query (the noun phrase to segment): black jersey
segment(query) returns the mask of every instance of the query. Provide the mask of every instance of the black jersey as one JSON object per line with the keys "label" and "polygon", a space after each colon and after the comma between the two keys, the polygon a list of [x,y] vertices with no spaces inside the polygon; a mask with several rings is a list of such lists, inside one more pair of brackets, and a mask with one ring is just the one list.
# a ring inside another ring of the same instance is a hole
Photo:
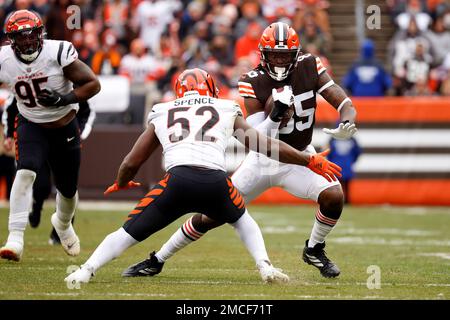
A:
{"label": "black jersey", "polygon": [[259,100],[264,109],[267,99],[272,95],[272,89],[290,85],[295,97],[295,112],[292,118],[288,123],[286,127],[279,130],[279,139],[287,143],[298,150],[303,150],[311,143],[314,123],[315,123],[316,93],[319,88],[318,83],[319,75],[326,70],[319,58],[310,54],[306,54],[299,57],[297,65],[288,77],[281,81],[277,81],[271,78],[261,65],[249,72],[241,76],[239,83],[239,92],[242,97],[247,98],[254,98]]}

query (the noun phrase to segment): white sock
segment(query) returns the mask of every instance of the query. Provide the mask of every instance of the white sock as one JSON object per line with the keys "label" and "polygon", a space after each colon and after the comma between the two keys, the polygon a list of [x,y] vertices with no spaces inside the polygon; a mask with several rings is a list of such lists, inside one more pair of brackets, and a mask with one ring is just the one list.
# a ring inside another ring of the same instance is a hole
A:
{"label": "white sock", "polygon": [[247,209],[238,221],[232,224],[245,246],[254,259],[257,264],[263,260],[270,261],[266,250],[264,240],[260,229],[258,225],[253,218],[249,215]]}
{"label": "white sock", "polygon": [[8,228],[10,233],[8,238],[8,242],[18,242],[23,244],[23,235],[28,221],[28,217],[32,204],[32,188],[37,174],[31,170],[23,169],[18,170],[12,187],[10,199],[10,205],[9,224]]}
{"label": "white sock", "polygon": [[110,261],[116,258],[122,254],[125,250],[134,245],[139,243],[121,227],[121,228],[105,237],[105,238],[86,262],[83,266],[91,267],[93,272],[97,271],[97,270]]}
{"label": "white sock", "polygon": [[192,216],[182,225],[161,248],[155,255],[159,262],[164,262],[171,257],[177,252],[188,245],[194,241],[198,240],[198,239],[205,234],[200,232],[193,227],[192,222]]}
{"label": "white sock", "polygon": [[69,226],[74,215],[78,200],[78,192],[75,193],[74,197],[70,198],[65,197],[57,190],[56,201],[56,214],[61,229],[67,229]]}
{"label": "white sock", "polygon": [[318,243],[323,243],[326,237],[332,230],[338,220],[336,219],[332,219],[323,215],[320,211],[320,209],[318,209],[313,227],[308,243],[308,247],[312,248]]}

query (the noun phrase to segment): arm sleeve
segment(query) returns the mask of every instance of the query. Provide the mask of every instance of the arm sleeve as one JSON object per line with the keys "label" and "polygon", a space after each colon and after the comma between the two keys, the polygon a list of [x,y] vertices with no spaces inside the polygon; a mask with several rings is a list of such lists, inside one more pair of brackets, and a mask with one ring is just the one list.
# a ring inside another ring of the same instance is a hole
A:
{"label": "arm sleeve", "polygon": [[2,122],[4,126],[4,131],[5,137],[10,138],[12,138],[14,135],[15,126],[14,125],[15,119],[19,112],[17,106],[17,101],[14,96],[11,95],[12,98],[7,101],[5,105],[5,111],[3,114],[2,118]]}
{"label": "arm sleeve", "polygon": [[90,104],[86,101],[84,101],[79,103],[79,110],[77,114],[77,119],[79,126],[81,134],[81,139],[84,140],[88,137],[92,129],[92,127],[96,117],[96,114],[94,110],[90,108]]}

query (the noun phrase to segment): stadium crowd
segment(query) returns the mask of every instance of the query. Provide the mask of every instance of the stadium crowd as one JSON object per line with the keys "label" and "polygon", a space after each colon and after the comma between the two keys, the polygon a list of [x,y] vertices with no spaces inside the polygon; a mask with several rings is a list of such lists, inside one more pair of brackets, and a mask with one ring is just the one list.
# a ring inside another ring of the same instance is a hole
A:
{"label": "stadium crowd", "polygon": [[[320,56],[323,63],[331,70],[327,57],[331,51],[332,43],[328,14],[329,2],[322,0],[284,0],[280,1],[232,0],[91,0],[0,0],[0,19],[2,23],[9,13],[18,9],[32,9],[44,18],[48,38],[71,40],[78,50],[81,59],[89,65],[99,75],[123,75],[129,78],[131,86],[132,103],[151,105],[156,102],[173,98],[172,85],[180,70],[187,68],[202,67],[218,79],[222,97],[238,98],[237,83],[240,75],[259,63],[258,41],[262,30],[273,21],[280,20],[292,25],[300,37],[304,51]],[[413,95],[450,95],[450,0],[387,0],[393,21],[397,26],[397,30],[388,48],[388,62],[378,62],[374,55],[374,43],[369,40],[362,43],[361,58],[352,65],[343,80],[344,87],[354,96]],[[81,10],[80,28],[68,28],[67,21],[76,12],[71,5],[77,5]],[[1,40],[6,40],[2,33]]]}

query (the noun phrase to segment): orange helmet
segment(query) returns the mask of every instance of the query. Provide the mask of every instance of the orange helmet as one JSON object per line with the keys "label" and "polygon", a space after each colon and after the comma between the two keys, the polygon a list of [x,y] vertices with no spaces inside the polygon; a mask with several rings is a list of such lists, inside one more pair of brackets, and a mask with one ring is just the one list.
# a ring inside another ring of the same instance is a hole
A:
{"label": "orange helmet", "polygon": [[41,19],[38,14],[28,10],[18,10],[9,15],[6,20],[4,30],[11,44],[11,47],[14,51],[17,57],[22,61],[26,63],[30,63],[36,59],[42,49],[44,37],[44,27]]}
{"label": "orange helmet", "polygon": [[285,23],[279,22],[273,23],[264,30],[259,43],[259,48],[261,55],[261,64],[273,79],[279,81],[284,80],[294,68],[297,63],[298,58],[301,48],[299,38],[294,29]]}
{"label": "orange helmet", "polygon": [[205,71],[198,68],[188,69],[182,72],[178,77],[176,81],[174,91],[175,89],[176,98],[182,98],[187,91],[197,91],[201,95],[206,95],[218,98],[219,89],[215,85],[213,78]]}

